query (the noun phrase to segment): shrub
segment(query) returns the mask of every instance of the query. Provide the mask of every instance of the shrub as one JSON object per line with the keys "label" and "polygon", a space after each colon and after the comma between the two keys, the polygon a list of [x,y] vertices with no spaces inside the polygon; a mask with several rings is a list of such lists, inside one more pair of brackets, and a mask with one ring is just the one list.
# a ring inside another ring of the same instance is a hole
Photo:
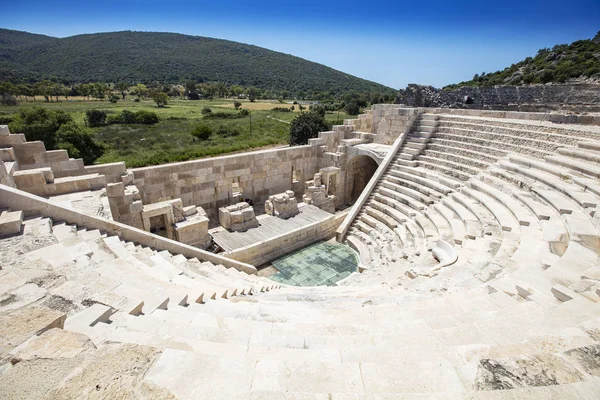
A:
{"label": "shrub", "polygon": [[293,105],[291,108],[281,107],[275,107],[270,111],[277,112],[289,112],[293,111]]}
{"label": "shrub", "polygon": [[85,119],[87,126],[92,127],[96,127],[105,125],[106,121],[107,115],[106,111],[100,110],[91,109],[86,111],[86,115]]}
{"label": "shrub", "polygon": [[91,164],[104,153],[104,147],[94,141],[92,136],[83,130],[72,121],[61,125],[59,129],[56,133],[57,147],[59,149],[66,149],[71,157],[83,159],[84,164]]}
{"label": "shrub", "polygon": [[229,129],[222,126],[217,130],[217,135],[218,135],[222,137],[231,137],[238,136],[242,133],[236,128],[229,128]]}
{"label": "shrub", "polygon": [[132,112],[128,110],[124,110],[119,114],[118,114],[120,118],[120,122],[118,123],[127,124],[135,124],[136,122],[136,113]]}
{"label": "shrub", "polygon": [[207,114],[203,117],[206,119],[233,119],[242,118],[248,116],[250,112],[245,109],[241,109],[238,113],[216,112],[212,112],[209,114]]}
{"label": "shrub", "polygon": [[204,107],[201,111],[202,114],[205,115],[211,114],[212,112],[211,108],[207,107]]}
{"label": "shrub", "polygon": [[106,122],[107,125],[118,124],[122,123],[121,116],[121,114],[109,114],[111,115],[107,115]]}
{"label": "shrub", "polygon": [[552,70],[546,69],[541,73],[540,77],[540,81],[543,83],[546,83],[551,82],[554,78],[554,73]]}
{"label": "shrub", "polygon": [[120,98],[116,95],[112,94],[109,98],[109,101],[114,104],[115,102],[116,104],[119,99]]}
{"label": "shrub", "polygon": [[139,102],[142,101],[138,98],[135,98],[134,101],[135,102]]}
{"label": "shrub", "polygon": [[19,113],[14,116],[13,121],[9,124],[11,132],[21,132],[25,134],[27,141],[43,141],[48,150],[56,149],[56,133],[62,124],[72,122],[72,118],[65,112],[58,110],[50,110],[40,107],[35,107],[24,108],[19,111]]}
{"label": "shrub", "polygon": [[308,143],[308,139],[317,137],[319,132],[326,131],[332,128],[325,120],[323,115],[310,111],[309,112],[300,114],[291,122],[290,129],[290,145],[304,145]]}
{"label": "shrub", "polygon": [[13,117],[8,115],[3,115],[1,116],[0,117],[0,124],[5,125],[6,125],[12,122],[13,121]]}
{"label": "shrub", "polygon": [[235,109],[239,109],[242,105],[242,103],[236,100],[235,99],[234,104]]}
{"label": "shrub", "polygon": [[136,119],[136,123],[143,124],[149,124],[147,125],[158,123],[159,121],[158,115],[156,113],[148,111],[142,111],[144,110],[134,113],[136,114],[135,119]]}
{"label": "shrub", "polygon": [[207,140],[212,134],[212,129],[208,126],[204,124],[199,124],[191,133],[191,135],[200,140]]}

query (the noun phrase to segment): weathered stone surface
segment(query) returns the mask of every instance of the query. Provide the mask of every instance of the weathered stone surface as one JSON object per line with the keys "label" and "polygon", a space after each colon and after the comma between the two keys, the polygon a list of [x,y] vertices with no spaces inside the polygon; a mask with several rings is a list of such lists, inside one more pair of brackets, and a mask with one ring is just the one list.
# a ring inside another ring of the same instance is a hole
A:
{"label": "weathered stone surface", "polygon": [[0,317],[0,348],[6,351],[11,349],[19,345],[35,335],[41,334],[47,330],[54,328],[62,328],[66,318],[66,314],[44,307],[36,306],[32,306],[15,311],[8,315]]}
{"label": "weathered stone surface", "polygon": [[17,347],[10,353],[15,357],[21,360],[29,360],[39,358],[71,358],[85,351],[95,348],[92,342],[87,336],[77,333],[69,332],[59,328],[53,328],[37,336],[33,336],[28,340]]}
{"label": "weathered stone surface", "polygon": [[585,377],[574,366],[566,362],[565,360],[552,355],[545,356],[523,356],[514,358],[496,359],[484,359],[480,360],[475,381],[475,387],[479,390],[502,390],[519,388],[524,387],[532,387],[565,384],[581,381]]}
{"label": "weathered stone surface", "polygon": [[100,348],[83,362],[79,368],[69,375],[67,379],[49,393],[49,398],[79,398],[83,397],[91,399],[124,398],[134,398],[138,385],[146,372],[160,352],[152,347],[124,344],[107,344]]}

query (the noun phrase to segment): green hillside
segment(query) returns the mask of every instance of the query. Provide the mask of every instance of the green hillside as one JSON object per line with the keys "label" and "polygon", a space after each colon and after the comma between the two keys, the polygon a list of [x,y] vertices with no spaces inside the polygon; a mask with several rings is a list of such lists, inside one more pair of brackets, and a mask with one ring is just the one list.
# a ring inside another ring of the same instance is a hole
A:
{"label": "green hillside", "polygon": [[79,35],[65,38],[55,38],[4,29],[0,29],[0,80],[22,81],[27,80],[39,80],[54,77],[60,80],[70,82],[159,82],[173,83],[191,79],[199,82],[208,81],[278,90],[303,91],[329,91],[339,93],[351,90],[374,92],[390,92],[391,88],[344,73],[325,66],[290,55],[255,46],[219,39],[171,33],[143,32],[128,31]]}
{"label": "green hillside", "polygon": [[464,86],[481,86],[512,85],[554,83],[564,83],[570,79],[585,78],[600,78],[600,32],[592,39],[576,41],[570,44],[563,44],[539,50],[537,54],[500,71],[489,73],[476,74],[472,80],[447,86],[443,89],[452,90]]}

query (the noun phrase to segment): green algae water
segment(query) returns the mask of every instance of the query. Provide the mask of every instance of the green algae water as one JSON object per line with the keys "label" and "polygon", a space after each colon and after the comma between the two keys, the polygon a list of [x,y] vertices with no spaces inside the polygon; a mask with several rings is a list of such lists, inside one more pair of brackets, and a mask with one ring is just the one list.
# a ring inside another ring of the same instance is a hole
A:
{"label": "green algae water", "polygon": [[275,281],[289,285],[300,286],[333,286],[337,282],[345,278],[358,269],[358,255],[349,247],[342,244],[326,242],[319,242],[282,257],[272,262],[272,265],[280,271],[269,278]]}

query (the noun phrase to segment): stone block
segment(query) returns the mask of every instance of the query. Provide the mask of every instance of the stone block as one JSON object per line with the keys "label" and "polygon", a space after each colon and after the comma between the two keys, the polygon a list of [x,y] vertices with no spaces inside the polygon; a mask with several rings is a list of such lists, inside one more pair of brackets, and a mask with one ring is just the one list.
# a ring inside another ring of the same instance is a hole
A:
{"label": "stone block", "polygon": [[294,192],[289,190],[284,193],[273,195],[268,198],[265,203],[265,212],[270,215],[276,216],[282,218],[286,218],[290,217],[299,213],[297,202]]}
{"label": "stone block", "polygon": [[129,171],[126,174],[122,175],[121,174],[121,179],[124,185],[132,185],[134,182],[134,176],[133,172]]}
{"label": "stone block", "polygon": [[211,242],[211,238],[208,233],[209,219],[203,216],[196,215],[198,216],[185,221],[179,222],[175,224],[176,239],[180,242],[198,247],[205,248],[209,246]]}
{"label": "stone block", "polygon": [[112,197],[123,197],[125,194],[125,189],[124,184],[125,183],[121,182],[120,183],[116,183],[108,184],[106,186],[107,195],[109,198]]}
{"label": "stone block", "polygon": [[222,207],[219,210],[219,219],[221,226],[226,229],[235,231],[246,230],[252,227],[258,226],[258,225],[253,208],[248,203],[242,202],[232,206]]}
{"label": "stone block", "polygon": [[21,233],[22,224],[24,216],[23,211],[14,211],[12,212],[8,211],[4,211],[0,216],[0,237],[5,236],[15,235]]}
{"label": "stone block", "polygon": [[8,136],[10,133],[10,131],[7,125],[0,125],[0,136]]}
{"label": "stone block", "polygon": [[44,169],[40,169],[38,170],[32,170],[16,171],[13,175],[14,181],[17,187],[17,188],[21,188],[36,187],[41,188],[48,182],[46,176]]}
{"label": "stone block", "polygon": [[135,202],[131,203],[129,209],[129,213],[141,213],[143,210],[143,205],[142,201],[133,201]]}
{"label": "stone block", "polygon": [[0,149],[0,160],[3,161],[14,161],[16,160],[16,156],[13,148],[11,147],[9,148],[4,148]]}
{"label": "stone block", "polygon": [[171,205],[173,209],[173,214],[175,223],[176,222],[180,222],[184,220],[185,218],[183,208],[183,204],[182,199],[179,198],[171,200],[168,201]]}
{"label": "stone block", "polygon": [[193,205],[191,206],[183,207],[183,215],[186,217],[188,217],[197,213],[197,207]]}

